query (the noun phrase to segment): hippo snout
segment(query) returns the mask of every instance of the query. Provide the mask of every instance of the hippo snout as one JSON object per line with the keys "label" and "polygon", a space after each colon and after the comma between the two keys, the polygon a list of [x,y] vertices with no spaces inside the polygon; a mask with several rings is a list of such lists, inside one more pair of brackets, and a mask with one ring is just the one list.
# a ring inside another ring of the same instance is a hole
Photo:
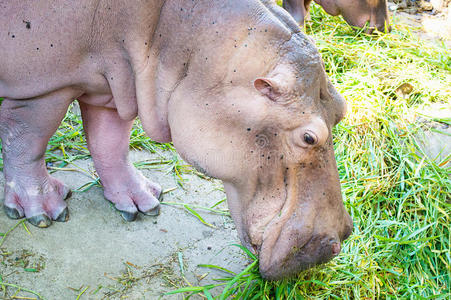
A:
{"label": "hippo snout", "polygon": [[361,11],[349,11],[341,13],[348,24],[361,28],[365,28],[365,33],[372,34],[376,30],[383,33],[387,33],[391,31],[390,23],[385,2],[380,1],[379,7],[372,9],[369,7],[366,8],[367,12]]}
{"label": "hippo snout", "polygon": [[280,262],[280,264],[275,263],[267,266],[260,263],[260,272],[263,278],[270,280],[277,280],[295,275],[302,271],[329,261],[340,254],[341,250],[341,241],[335,237],[325,236],[315,236],[305,245],[302,248],[292,247],[291,253]]}
{"label": "hippo snout", "polygon": [[286,231],[291,230],[290,225],[286,225],[279,236],[276,243],[272,248],[269,261],[267,258],[268,253],[260,252],[260,272],[263,278],[270,280],[277,280],[297,275],[300,272],[310,268],[327,262],[340,254],[341,250],[341,243],[351,235],[353,227],[352,219],[346,211],[343,216],[343,221],[341,225],[334,228],[328,233],[311,233],[310,238],[306,238],[306,234],[311,231],[311,227],[306,224],[302,225],[307,227],[296,230],[296,236],[293,236],[294,233],[287,234]]}

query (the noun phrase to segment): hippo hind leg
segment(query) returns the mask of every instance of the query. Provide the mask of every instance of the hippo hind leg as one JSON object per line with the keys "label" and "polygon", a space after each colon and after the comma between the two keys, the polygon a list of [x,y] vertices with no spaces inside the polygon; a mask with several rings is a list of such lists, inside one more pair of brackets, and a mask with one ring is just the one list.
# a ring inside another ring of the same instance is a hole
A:
{"label": "hippo hind leg", "polygon": [[54,221],[67,221],[69,217],[67,206],[64,200],[70,196],[70,190],[63,183],[49,175],[45,164],[44,155],[48,141],[59,125],[67,110],[68,106],[72,100],[63,101],[60,99],[72,99],[70,90],[54,93],[45,97],[28,100],[17,100],[3,99],[0,111],[0,136],[2,140],[2,152],[4,164],[5,189],[4,209],[9,218],[17,219],[25,217],[32,224],[39,227],[48,227]]}
{"label": "hippo hind leg", "polygon": [[133,120],[130,121],[122,120],[115,109],[92,105],[88,103],[96,103],[95,99],[85,95],[79,98],[83,121],[89,149],[97,172],[100,178],[104,191],[105,198],[114,204],[116,209],[120,211],[123,218],[127,221],[131,221],[135,220],[139,211],[147,215],[159,215],[159,201],[158,199],[161,195],[161,187],[157,184],[151,182],[144,177],[133,165],[128,158],[129,149],[130,133],[133,124]]}

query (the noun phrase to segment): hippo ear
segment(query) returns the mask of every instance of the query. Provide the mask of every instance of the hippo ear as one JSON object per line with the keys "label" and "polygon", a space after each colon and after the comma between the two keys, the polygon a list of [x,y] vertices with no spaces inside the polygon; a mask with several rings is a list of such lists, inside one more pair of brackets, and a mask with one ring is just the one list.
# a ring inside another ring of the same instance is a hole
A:
{"label": "hippo ear", "polygon": [[264,78],[257,78],[254,82],[254,87],[261,93],[269,98],[270,100],[275,101],[280,97],[280,93],[276,82],[270,79]]}

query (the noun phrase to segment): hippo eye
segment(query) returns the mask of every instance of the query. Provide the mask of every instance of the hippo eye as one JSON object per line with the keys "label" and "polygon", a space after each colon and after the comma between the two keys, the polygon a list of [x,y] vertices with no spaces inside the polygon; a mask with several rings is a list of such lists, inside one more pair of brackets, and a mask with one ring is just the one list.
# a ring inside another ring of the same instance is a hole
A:
{"label": "hippo eye", "polygon": [[317,141],[315,136],[311,134],[306,132],[305,134],[304,132],[304,140],[307,144],[312,145],[314,145]]}

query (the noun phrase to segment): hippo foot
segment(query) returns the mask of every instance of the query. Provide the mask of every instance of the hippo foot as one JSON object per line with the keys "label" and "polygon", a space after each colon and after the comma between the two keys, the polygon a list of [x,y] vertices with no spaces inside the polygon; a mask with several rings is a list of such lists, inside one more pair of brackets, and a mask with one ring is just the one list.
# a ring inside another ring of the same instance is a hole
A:
{"label": "hippo foot", "polygon": [[[128,166],[120,170],[108,170],[108,172],[111,176],[105,175],[101,176],[101,181],[104,188],[104,195],[107,200],[114,204],[116,209],[121,212],[121,214],[124,220],[129,222],[135,220],[139,212],[149,216],[155,216],[159,215],[160,209],[159,201],[162,196],[161,187],[157,184],[150,181],[146,178],[137,170],[133,166]],[[118,178],[117,174],[121,174],[120,178]]]}
{"label": "hippo foot", "polygon": [[7,180],[7,187],[5,191],[5,196],[4,209],[7,216],[12,219],[20,219],[25,217],[32,225],[42,228],[46,228],[52,224],[52,221],[65,222],[69,220],[69,212],[65,200],[71,196],[71,190],[58,180],[49,176],[38,184],[29,184],[30,180]]}

